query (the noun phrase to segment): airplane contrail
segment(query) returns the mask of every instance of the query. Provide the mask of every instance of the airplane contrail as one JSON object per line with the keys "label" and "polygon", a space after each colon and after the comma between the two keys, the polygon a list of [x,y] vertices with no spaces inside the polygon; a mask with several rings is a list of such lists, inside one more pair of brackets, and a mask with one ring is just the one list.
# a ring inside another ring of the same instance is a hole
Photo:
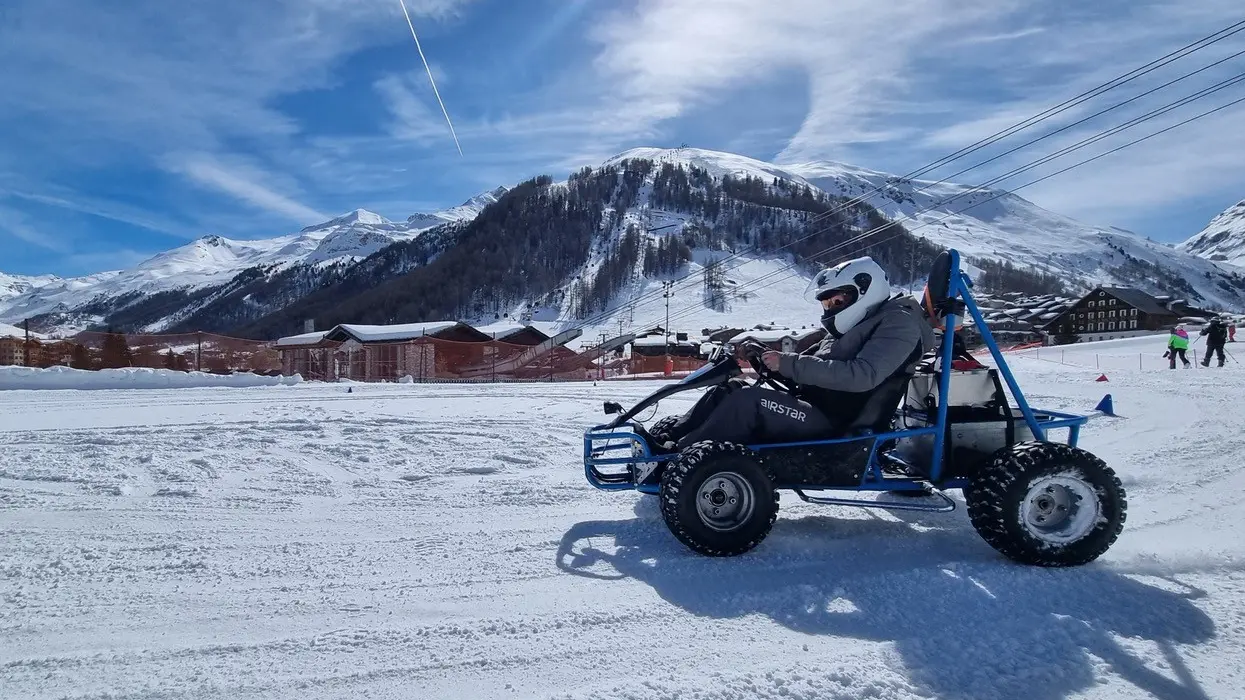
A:
{"label": "airplane contrail", "polygon": [[421,59],[426,70],[435,95],[448,124],[460,157],[463,155],[462,150],[451,120],[437,88],[430,67],[424,54],[405,4],[404,0],[399,0],[402,9],[412,36],[414,40]]}

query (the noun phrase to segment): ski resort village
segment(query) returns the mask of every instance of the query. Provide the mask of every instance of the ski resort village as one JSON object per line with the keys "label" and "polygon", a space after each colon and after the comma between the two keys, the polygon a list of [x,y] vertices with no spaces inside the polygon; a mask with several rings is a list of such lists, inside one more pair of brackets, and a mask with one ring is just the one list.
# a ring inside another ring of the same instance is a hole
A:
{"label": "ski resort village", "polygon": [[0,14],[0,434],[0,700],[137,698],[699,700],[1245,700],[1245,335],[1245,69],[1245,19],[1239,2],[1158,0],[1056,9],[1038,1],[946,3],[461,0],[66,3],[6,0]]}

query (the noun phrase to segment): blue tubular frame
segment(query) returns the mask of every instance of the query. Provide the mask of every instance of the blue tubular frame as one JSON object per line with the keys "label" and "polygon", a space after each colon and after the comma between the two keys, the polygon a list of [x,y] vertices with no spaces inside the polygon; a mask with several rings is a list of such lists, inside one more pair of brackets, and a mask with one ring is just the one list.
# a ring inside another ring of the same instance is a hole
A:
{"label": "blue tubular frame", "polygon": [[[921,477],[888,477],[883,474],[880,458],[900,462],[894,455],[878,455],[878,447],[886,441],[932,434],[934,438],[928,480],[942,489],[966,487],[970,481],[966,478],[942,479],[947,435],[948,398],[956,327],[961,318],[953,308],[945,317],[943,340],[940,350],[939,397],[935,424],[924,427],[826,440],[748,445],[750,449],[760,452],[775,448],[838,444],[873,440],[867,466],[859,484],[850,487],[775,484],[776,488],[793,490],[804,500],[812,503],[909,510],[946,511],[954,509],[956,503],[937,491],[943,502],[936,504],[876,502],[844,498],[810,497],[803,491],[894,491],[923,489],[927,480]],[[584,433],[584,466],[586,478],[591,485],[602,490],[636,490],[647,493],[658,493],[659,485],[633,484],[630,464],[672,461],[678,454],[654,454],[644,439],[627,429],[636,424],[627,421],[619,425],[605,424],[592,427]],[[1069,428],[1067,444],[1076,447],[1081,427],[1089,420],[1087,416],[1043,410],[1036,412],[1029,405],[971,294],[972,281],[960,268],[960,255],[951,249],[948,300],[960,300],[975,323],[1027,425],[1036,440],[1046,441],[1049,430]],[[629,466],[625,471],[600,471],[602,466]],[[626,457],[609,457],[608,452],[629,451]]]}

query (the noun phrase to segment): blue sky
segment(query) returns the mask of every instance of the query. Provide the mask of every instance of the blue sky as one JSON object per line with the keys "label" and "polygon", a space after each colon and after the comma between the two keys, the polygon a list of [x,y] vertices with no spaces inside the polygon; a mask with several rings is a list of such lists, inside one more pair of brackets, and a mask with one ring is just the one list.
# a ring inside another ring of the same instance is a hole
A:
{"label": "blue sky", "polygon": [[[208,233],[246,239],[281,235],[361,206],[394,219],[460,202],[479,192],[545,172],[558,177],[630,147],[693,145],[782,162],[832,159],[903,174],[1241,18],[1237,1],[898,0],[408,0],[408,6],[463,147],[458,156],[396,0],[109,0],[5,0],[0,12],[0,239],[0,272],[75,275],[123,267]],[[1120,226],[1163,241],[1183,240],[1245,193],[1245,104],[1019,193],[1041,205],[1091,223]],[[972,184],[1245,70],[1243,56],[956,180]],[[1245,48],[1245,31],[1049,123],[1059,126]],[[1245,94],[1241,84],[1077,154],[1089,155]],[[1003,183],[1014,187],[1044,170]]]}

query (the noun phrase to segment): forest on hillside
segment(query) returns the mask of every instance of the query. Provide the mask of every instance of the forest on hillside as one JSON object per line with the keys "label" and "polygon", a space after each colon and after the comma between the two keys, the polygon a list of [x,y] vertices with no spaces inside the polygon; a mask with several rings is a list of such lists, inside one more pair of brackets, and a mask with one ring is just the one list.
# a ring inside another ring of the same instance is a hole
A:
{"label": "forest on hillside", "polygon": [[[786,255],[807,272],[852,257],[869,254],[887,270],[893,282],[903,284],[924,278],[940,248],[889,221],[870,205],[848,201],[787,180],[728,176],[716,178],[700,167],[635,159],[600,168],[585,168],[571,174],[563,187],[546,174],[523,182],[489,205],[471,222],[454,225],[452,236],[441,233],[441,244],[397,274],[372,260],[392,253],[380,252],[332,279],[329,284],[245,326],[245,334],[272,337],[298,332],[304,319],[313,319],[319,329],[343,322],[387,324],[453,318],[495,318],[525,301],[533,306],[558,305],[580,320],[607,310],[619,293],[642,277],[665,279],[683,276],[695,249],[727,254]],[[704,273],[707,306],[724,308],[720,268],[711,265]],[[643,227],[653,211],[685,218],[681,225],[650,233]],[[1013,284],[1026,279],[1023,269],[995,272],[990,282]],[[1039,276],[1023,283],[1040,286],[1046,283]]]}

